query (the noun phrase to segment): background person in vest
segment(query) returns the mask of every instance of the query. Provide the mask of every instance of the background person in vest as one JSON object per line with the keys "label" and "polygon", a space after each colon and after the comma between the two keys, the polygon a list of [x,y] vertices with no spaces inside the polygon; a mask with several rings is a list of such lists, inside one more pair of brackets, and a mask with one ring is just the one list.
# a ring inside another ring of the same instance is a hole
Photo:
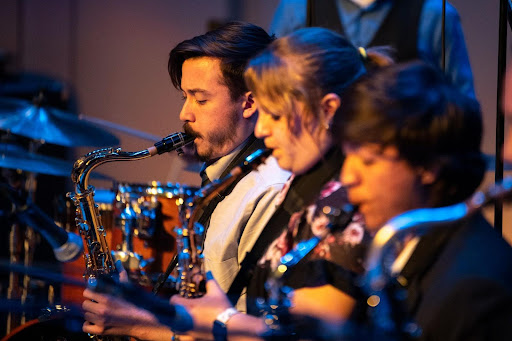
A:
{"label": "background person in vest", "polygon": [[[309,26],[318,26],[332,29],[344,35],[356,46],[368,47],[388,45],[394,48],[396,52],[394,58],[396,62],[402,62],[414,59],[420,59],[441,69],[442,65],[442,0],[436,0],[281,0],[275,12],[269,31],[279,37],[287,34],[299,28]],[[446,15],[446,73],[450,80],[460,91],[469,96],[475,97],[472,73],[459,16],[455,8],[447,2]],[[307,17],[309,3],[311,16]]]}
{"label": "background person in vest", "polygon": [[[255,138],[253,133],[257,118],[257,111],[252,94],[246,87],[243,77],[243,72],[249,59],[266,47],[273,39],[260,27],[248,23],[232,22],[205,34],[179,43],[170,53],[168,68],[171,79],[175,87],[183,93],[184,102],[179,118],[184,122],[184,131],[196,137],[194,143],[198,157],[205,162],[204,170],[210,181],[222,178],[254,151],[264,147],[263,142]],[[204,246],[205,268],[212,272],[223,290],[227,290],[239,269],[240,263],[274,212],[274,199],[291,174],[279,168],[275,159],[271,156],[265,163],[244,177],[228,192],[223,192],[217,205],[206,208],[200,220],[207,228]],[[88,299],[84,304],[86,321],[83,330],[95,334],[128,335],[143,339],[170,339],[172,333],[165,327],[154,327],[155,320],[152,314],[120,300],[86,290],[83,295]]]}
{"label": "background person in vest", "polygon": [[[375,233],[392,218],[417,208],[434,208],[422,214],[432,220],[449,218],[445,210],[442,214],[436,208],[455,204],[467,199],[479,186],[486,169],[484,158],[480,150],[482,127],[480,108],[476,101],[461,94],[438,72],[425,64],[416,62],[379,70],[370,77],[362,79],[342,98],[339,119],[334,126],[346,156],[340,177],[347,189],[350,202],[359,206],[368,230]],[[417,235],[412,232],[393,245],[398,246],[384,258],[389,270],[398,280],[388,288],[386,295],[392,304],[394,314],[382,310],[379,305],[372,309],[374,318],[359,330],[367,332],[354,339],[383,340],[387,333],[381,328],[375,328],[379,321],[390,320],[411,332],[417,340],[512,340],[512,248],[492,227],[479,212],[465,218],[442,224],[429,224],[425,234]],[[360,306],[368,306],[365,299]]]}

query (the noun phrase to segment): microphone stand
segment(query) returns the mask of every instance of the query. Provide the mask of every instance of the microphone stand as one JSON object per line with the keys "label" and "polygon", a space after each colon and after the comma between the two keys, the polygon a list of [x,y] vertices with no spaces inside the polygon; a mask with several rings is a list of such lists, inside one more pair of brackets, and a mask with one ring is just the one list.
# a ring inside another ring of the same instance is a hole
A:
{"label": "microphone stand", "polygon": [[[11,263],[15,263],[19,261],[23,251],[23,262],[26,267],[31,266],[33,261],[35,244],[35,235],[31,226],[24,226],[19,222],[12,222],[9,238],[10,258]],[[31,277],[27,274],[23,274],[21,288],[19,285],[19,279],[18,275],[11,272],[9,275],[9,286],[7,292],[7,298],[10,299],[16,298],[20,299],[21,304],[26,304],[29,296]],[[27,317],[24,311],[18,317],[10,311],[7,317],[7,332],[9,333],[12,328],[22,325],[26,322]],[[33,172],[29,172],[24,184],[28,198],[33,199],[36,186],[36,177]],[[40,142],[31,141],[29,145],[29,151],[33,152],[39,148]],[[49,300],[53,300],[52,296]],[[24,233],[23,237],[20,235]]]}

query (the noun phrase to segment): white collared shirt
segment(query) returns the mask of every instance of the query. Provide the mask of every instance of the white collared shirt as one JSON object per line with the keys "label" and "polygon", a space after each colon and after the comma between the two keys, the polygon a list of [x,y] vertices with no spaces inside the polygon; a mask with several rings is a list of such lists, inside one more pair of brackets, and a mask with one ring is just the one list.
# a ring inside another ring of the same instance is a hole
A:
{"label": "white collared shirt", "polygon": [[[211,271],[223,291],[227,292],[238,271],[246,253],[250,251],[268,221],[274,213],[276,206],[274,202],[277,195],[290,176],[289,172],[283,170],[279,167],[275,158],[269,157],[264,164],[260,165],[257,170],[252,171],[239,181],[230,194],[225,197],[217,206],[211,216],[210,223],[206,235],[204,246],[205,267],[207,271]],[[221,158],[205,169],[210,180],[216,180],[237,154],[239,147],[229,154]],[[245,312],[245,298],[243,293],[236,307]]]}

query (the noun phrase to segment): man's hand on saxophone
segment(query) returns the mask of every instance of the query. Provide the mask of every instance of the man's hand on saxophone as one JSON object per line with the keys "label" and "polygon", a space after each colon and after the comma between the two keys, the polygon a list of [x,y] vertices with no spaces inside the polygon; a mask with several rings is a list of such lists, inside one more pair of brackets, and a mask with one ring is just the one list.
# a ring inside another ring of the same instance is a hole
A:
{"label": "man's hand on saxophone", "polygon": [[84,316],[85,320],[82,331],[97,335],[127,335],[137,337],[137,330],[141,325],[146,326],[158,326],[158,319],[151,313],[128,302],[123,299],[108,295],[97,293],[87,288],[84,292],[84,298],[88,299],[82,305],[85,312]]}
{"label": "man's hand on saxophone", "polygon": [[[86,300],[82,304],[84,311],[84,318],[83,331],[95,335],[124,335],[134,337],[140,340],[170,340],[173,334],[168,326],[160,324],[159,320],[153,313],[127,301],[118,295],[113,295],[104,293],[96,292],[94,287],[84,289],[83,295]],[[120,261],[117,261],[115,265],[119,273],[119,282],[128,284],[128,276]]]}
{"label": "man's hand on saxophone", "polygon": [[[123,335],[133,337],[139,340],[171,340],[175,336],[172,329],[179,330],[179,340],[200,339],[206,340],[213,339],[212,328],[216,320],[221,321],[226,325],[229,319],[229,330],[234,339],[261,339],[260,336],[266,332],[267,328],[263,320],[257,317],[239,313],[232,305],[226,295],[212,276],[210,272],[207,273],[206,294],[200,298],[190,299],[175,295],[167,302],[158,298],[150,296],[139,288],[130,285],[127,280],[126,271],[120,270],[121,283],[107,280],[98,279],[98,285],[85,289],[83,295],[86,300],[83,304],[85,322],[83,326],[83,331],[95,335]],[[140,296],[135,292],[140,290]]]}

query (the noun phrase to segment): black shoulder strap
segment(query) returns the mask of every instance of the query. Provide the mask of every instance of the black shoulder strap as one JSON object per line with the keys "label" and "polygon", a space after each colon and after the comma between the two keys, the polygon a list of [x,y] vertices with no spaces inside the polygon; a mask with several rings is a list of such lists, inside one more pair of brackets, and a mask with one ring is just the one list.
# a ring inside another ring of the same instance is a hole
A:
{"label": "black shoulder strap", "polygon": [[271,242],[276,239],[288,223],[293,212],[289,212],[281,205],[276,211],[261,233],[250,252],[247,253],[240,265],[240,269],[232,283],[227,293],[227,295],[233,305],[235,305],[244,289],[252,276],[258,260],[261,258]]}
{"label": "black shoulder strap", "polygon": [[[226,168],[221,175],[220,179],[222,179],[230,173],[232,169],[241,163],[248,156],[254,152],[259,149],[265,148],[263,140],[256,138],[253,133],[249,138],[249,140],[245,146],[240,150],[236,156],[230,163]],[[223,191],[220,193],[213,199],[210,202],[204,209],[199,218],[198,221],[201,224],[207,229],[211,215],[215,209],[218,204],[228,195],[229,195],[234,188],[237,184],[245,175],[235,181]]]}

